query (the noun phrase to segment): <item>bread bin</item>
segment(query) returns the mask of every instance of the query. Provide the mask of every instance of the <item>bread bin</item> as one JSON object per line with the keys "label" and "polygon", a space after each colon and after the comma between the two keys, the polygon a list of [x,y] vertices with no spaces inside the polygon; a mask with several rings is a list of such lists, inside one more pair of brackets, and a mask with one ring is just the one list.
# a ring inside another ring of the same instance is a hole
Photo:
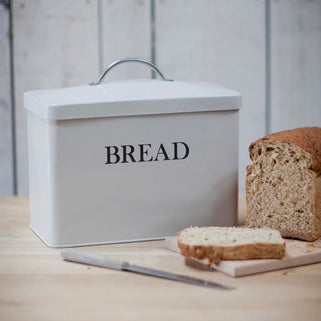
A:
{"label": "bread bin", "polygon": [[[129,58],[117,61],[108,67],[96,82],[84,86],[56,89],[28,91],[24,95],[24,105],[27,111],[28,136],[30,216],[30,228],[50,247],[62,247],[157,239],[172,235],[185,227],[209,225],[228,226],[235,224],[237,207],[238,155],[238,126],[241,97],[239,93],[212,83],[174,81],[166,79],[156,66],[145,60]],[[149,65],[162,76],[160,80],[150,79],[129,80],[103,83],[101,81],[110,69],[123,62],[137,62]]]}

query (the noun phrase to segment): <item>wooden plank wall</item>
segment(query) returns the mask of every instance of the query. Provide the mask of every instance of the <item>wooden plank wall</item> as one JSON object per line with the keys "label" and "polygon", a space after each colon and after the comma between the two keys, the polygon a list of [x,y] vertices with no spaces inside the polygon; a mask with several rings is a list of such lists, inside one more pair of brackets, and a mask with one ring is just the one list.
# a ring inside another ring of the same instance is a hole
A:
{"label": "wooden plank wall", "polygon": [[[154,61],[167,77],[179,80],[196,80],[213,81],[241,92],[243,96],[243,107],[240,113],[240,142],[239,173],[240,193],[244,194],[245,167],[249,162],[247,148],[251,141],[265,134],[267,129],[273,131],[302,126],[321,125],[321,0],[169,0],[28,0],[11,0],[11,10],[13,31],[13,54],[9,56],[9,9],[0,3],[0,169],[0,195],[13,194],[15,183],[19,195],[28,194],[28,172],[26,128],[26,114],[23,108],[23,92],[30,89],[63,87],[84,84],[96,78],[100,70],[116,59],[131,56],[136,56]],[[119,66],[107,76],[112,80],[130,78],[151,78],[151,72],[144,66],[129,64]],[[13,63],[14,97],[10,97],[10,63]],[[12,122],[13,110],[16,118]],[[13,138],[12,132],[16,138],[16,145]]]}
{"label": "wooden plank wall", "polygon": [[157,0],[156,5],[156,62],[175,79],[188,80],[212,81],[241,92],[243,96],[243,107],[240,113],[240,128],[239,133],[240,149],[239,184],[241,193],[244,194],[245,167],[248,161],[247,145],[257,137],[264,135],[265,130],[265,42],[264,1],[245,0],[241,1],[235,0],[226,1],[222,0],[204,0],[198,1],[196,6],[194,1],[174,0]]}
{"label": "wooden plank wall", "polygon": [[12,109],[11,102],[10,79],[10,44],[9,21],[9,9],[4,5],[0,5],[0,195],[10,195],[14,193],[13,162],[13,148],[12,125]]}
{"label": "wooden plank wall", "polygon": [[[124,57],[140,57],[151,61],[151,35],[150,26],[151,22],[150,17],[150,0],[129,1],[127,0],[116,0],[112,1],[102,0],[102,46],[103,56],[101,69],[103,69],[112,62]],[[108,74],[108,80],[117,80],[131,78],[151,78],[151,72],[148,68],[139,64],[123,64],[118,66]]]}
{"label": "wooden plank wall", "polygon": [[271,68],[271,130],[275,131],[292,128],[298,126],[321,126],[321,1],[317,0],[313,1],[291,0],[271,1],[271,57],[272,61]]}

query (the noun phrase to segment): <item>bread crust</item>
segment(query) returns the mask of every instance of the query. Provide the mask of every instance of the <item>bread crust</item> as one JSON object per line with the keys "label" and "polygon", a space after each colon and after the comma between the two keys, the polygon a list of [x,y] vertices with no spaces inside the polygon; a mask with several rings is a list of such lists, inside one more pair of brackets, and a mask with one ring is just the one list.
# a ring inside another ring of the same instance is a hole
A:
{"label": "bread crust", "polygon": [[306,152],[309,153],[312,161],[312,170],[318,173],[321,173],[321,127],[303,127],[299,128],[277,132],[267,135],[251,143],[249,147],[249,151],[251,160],[253,160],[253,155],[252,151],[255,145],[261,142],[269,141],[274,141],[284,143],[291,143],[301,148]]}
{"label": "bread crust", "polygon": [[179,240],[179,237],[182,231],[177,233],[178,239],[178,246],[180,249],[182,255],[186,257],[193,258],[201,260],[208,259],[208,264],[217,263],[221,260],[234,260],[257,259],[281,259],[285,254],[285,249],[286,247],[285,242],[281,243],[258,243],[227,246],[203,245],[192,245],[184,243]]}

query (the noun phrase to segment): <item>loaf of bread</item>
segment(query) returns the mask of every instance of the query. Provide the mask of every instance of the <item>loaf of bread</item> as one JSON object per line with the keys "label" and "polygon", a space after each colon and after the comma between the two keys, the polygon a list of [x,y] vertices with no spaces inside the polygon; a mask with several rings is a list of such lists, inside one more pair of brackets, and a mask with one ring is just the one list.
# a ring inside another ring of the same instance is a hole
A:
{"label": "loaf of bread", "polygon": [[202,260],[205,259],[210,263],[214,262],[216,263],[221,260],[236,260],[266,258],[274,258],[279,259],[283,257],[285,253],[285,241],[277,230],[264,229],[231,227],[192,227],[180,231],[177,235],[177,242],[182,255],[188,257]]}
{"label": "loaf of bread", "polygon": [[252,143],[249,148],[250,157],[253,162],[247,167],[246,186],[247,213],[246,224],[249,227],[278,229],[283,237],[295,238],[312,242],[321,236],[321,127],[304,127],[270,134]]}

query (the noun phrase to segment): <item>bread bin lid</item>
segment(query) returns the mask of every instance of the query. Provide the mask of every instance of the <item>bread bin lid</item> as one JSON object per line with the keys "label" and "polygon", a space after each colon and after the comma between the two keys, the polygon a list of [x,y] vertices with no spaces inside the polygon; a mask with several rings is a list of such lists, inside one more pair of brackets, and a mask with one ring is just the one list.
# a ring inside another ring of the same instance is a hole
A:
{"label": "bread bin lid", "polygon": [[163,114],[208,111],[231,110],[238,110],[241,106],[241,95],[237,92],[217,85],[212,83],[196,82],[168,81],[161,73],[163,80],[146,79],[99,83],[103,77],[101,75],[99,81],[83,86],[44,90],[36,90],[25,92],[24,97],[24,105],[26,109],[46,119],[72,119],[140,115]]}

